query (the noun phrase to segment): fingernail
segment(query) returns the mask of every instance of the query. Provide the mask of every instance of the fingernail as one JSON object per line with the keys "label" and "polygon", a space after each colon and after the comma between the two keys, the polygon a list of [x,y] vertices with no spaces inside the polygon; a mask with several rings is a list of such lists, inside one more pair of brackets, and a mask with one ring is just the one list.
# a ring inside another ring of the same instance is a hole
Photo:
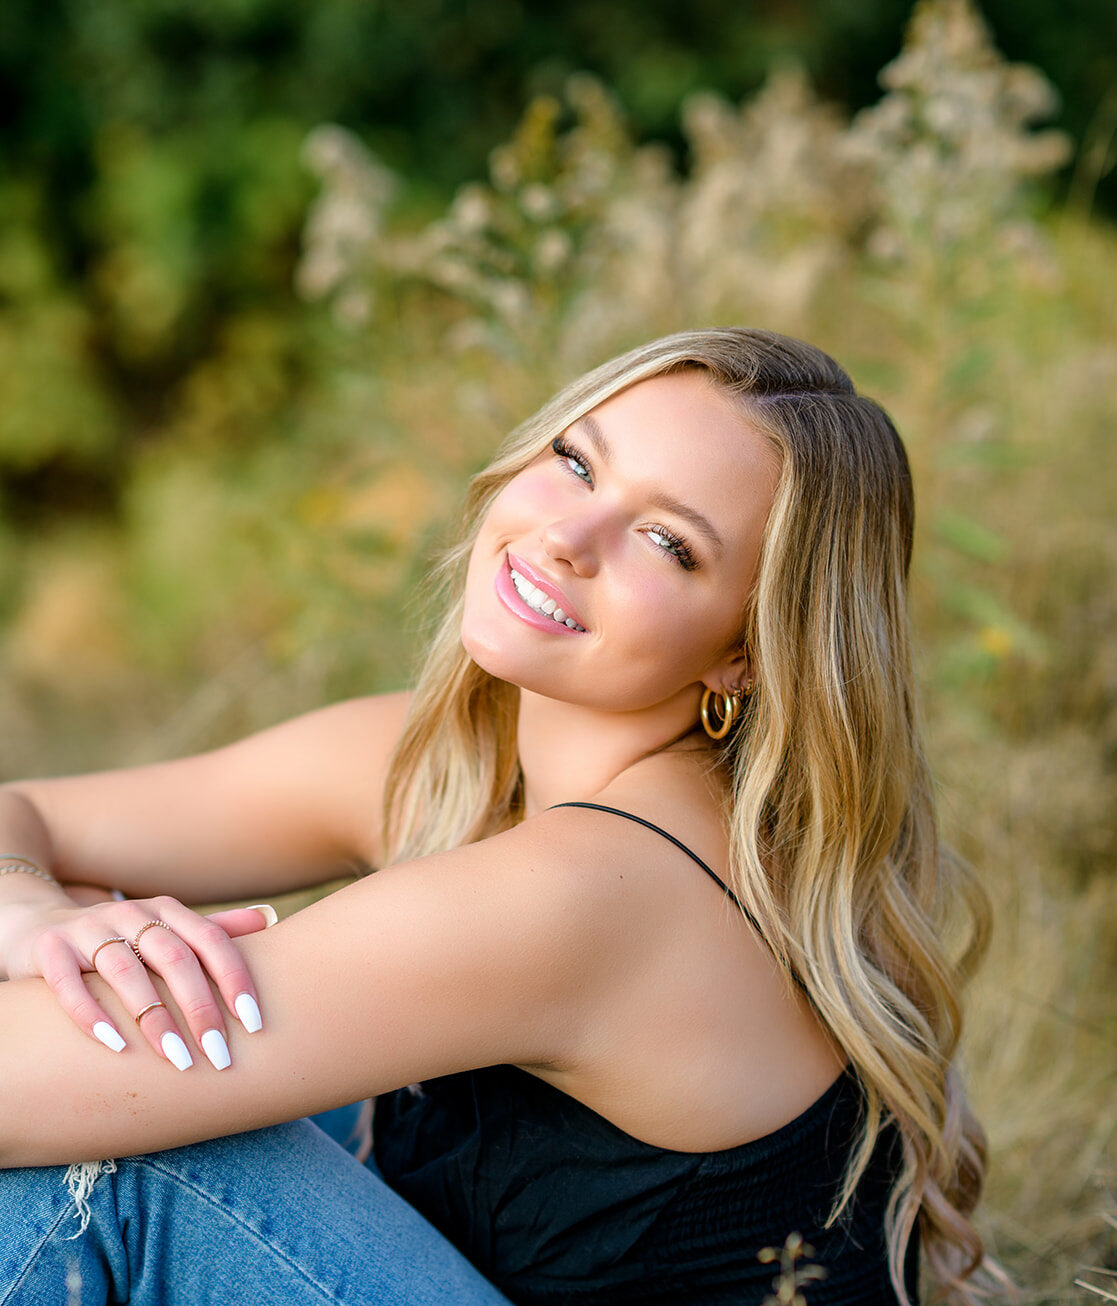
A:
{"label": "fingernail", "polygon": [[266,928],[275,925],[278,921],[278,915],[274,908],[268,904],[258,904],[250,907],[249,909],[259,911],[264,917],[266,924]]}
{"label": "fingernail", "polygon": [[98,1021],[93,1026],[92,1033],[100,1042],[114,1052],[121,1052],[126,1046],[125,1041],[116,1029],[106,1021]]}
{"label": "fingernail", "polygon": [[226,1041],[221,1032],[216,1029],[211,1029],[203,1033],[200,1042],[206,1055],[216,1070],[223,1070],[231,1064],[231,1060]]}
{"label": "fingernail", "polygon": [[181,1037],[173,1032],[167,1032],[162,1036],[161,1046],[165,1056],[178,1070],[184,1071],[191,1067],[193,1063],[189,1052]]}
{"label": "fingernail", "polygon": [[258,1005],[253,997],[245,992],[237,996],[234,1003],[234,1009],[246,1031],[250,1033],[257,1032],[262,1029],[262,1020]]}

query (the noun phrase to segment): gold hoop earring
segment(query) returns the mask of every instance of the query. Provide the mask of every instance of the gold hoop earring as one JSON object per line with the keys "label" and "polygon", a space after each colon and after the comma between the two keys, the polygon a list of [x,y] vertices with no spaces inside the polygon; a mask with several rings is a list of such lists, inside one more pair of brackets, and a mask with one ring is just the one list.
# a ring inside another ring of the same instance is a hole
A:
{"label": "gold hoop earring", "polygon": [[[719,740],[727,737],[741,710],[742,704],[740,696],[736,691],[730,693],[722,691],[716,692],[707,687],[702,698],[700,712],[703,728],[711,739]],[[714,700],[714,712],[711,712],[711,700]],[[714,724],[713,717],[720,718],[720,722]]]}

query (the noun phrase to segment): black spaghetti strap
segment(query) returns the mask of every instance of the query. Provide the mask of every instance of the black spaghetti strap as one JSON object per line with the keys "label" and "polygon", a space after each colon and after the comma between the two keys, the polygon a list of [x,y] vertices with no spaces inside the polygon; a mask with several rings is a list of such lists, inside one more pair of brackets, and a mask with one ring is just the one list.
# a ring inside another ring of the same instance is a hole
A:
{"label": "black spaghetti strap", "polygon": [[[599,804],[577,801],[554,804],[554,807],[576,807],[602,811],[618,815],[642,825],[665,838],[681,850],[703,869],[721,888],[740,910],[767,946],[768,942],[756,918],[714,871],[690,849],[673,835],[647,820],[624,810]],[[790,976],[793,982],[811,1002],[809,991],[801,977],[792,970]]]}
{"label": "black spaghetti strap", "polygon": [[715,881],[742,912],[756,930],[764,937],[758,923],[748,908],[744,906],[733,892],[713,870],[688,847],[674,836],[660,827],[635,814],[617,808],[589,802],[572,801],[553,805],[557,807],[576,807],[612,813],[640,824],[662,836],[676,846],[696,863]]}

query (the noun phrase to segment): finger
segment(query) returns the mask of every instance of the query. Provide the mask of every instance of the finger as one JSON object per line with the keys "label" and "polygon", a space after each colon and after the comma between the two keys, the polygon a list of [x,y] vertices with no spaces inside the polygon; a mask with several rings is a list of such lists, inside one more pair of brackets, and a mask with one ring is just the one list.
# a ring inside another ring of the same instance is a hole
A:
{"label": "finger", "polygon": [[[217,1070],[226,1069],[230,1064],[224,1017],[203,969],[209,960],[203,950],[201,963],[195,952],[197,941],[184,939],[172,924],[160,915],[158,927],[144,929],[135,941],[145,963],[163,979],[196,1044]],[[186,908],[180,908],[183,919],[200,920],[200,930],[220,934],[226,947],[233,951],[242,969],[238,953],[219,926],[204,923]],[[153,905],[162,913],[174,914],[172,908],[181,906],[169,900],[154,900]]]}
{"label": "finger", "polygon": [[[232,942],[221,920],[214,917],[200,917],[172,899],[160,906],[177,933],[191,948],[217,987],[229,1011],[234,1012],[247,1032],[257,1032],[263,1027],[257,993],[248,968],[236,944]],[[259,907],[215,914],[219,919],[228,916],[247,917],[258,921],[263,918]]]}
{"label": "finger", "polygon": [[204,918],[218,923],[229,937],[234,938],[257,932],[277,923],[278,917],[274,908],[265,903],[257,906],[231,909],[209,914]]}
{"label": "finger", "polygon": [[89,992],[82,977],[82,964],[68,943],[57,937],[46,935],[39,940],[36,949],[36,959],[42,975],[66,1013],[82,1031],[116,1053],[124,1050],[126,1042],[105,1011]]}
{"label": "finger", "polygon": [[176,1024],[156,991],[146,968],[130,947],[112,945],[100,950],[96,958],[96,970],[115,992],[127,1011],[136,1021],[141,1033],[156,1053],[180,1070],[188,1070],[194,1061]]}

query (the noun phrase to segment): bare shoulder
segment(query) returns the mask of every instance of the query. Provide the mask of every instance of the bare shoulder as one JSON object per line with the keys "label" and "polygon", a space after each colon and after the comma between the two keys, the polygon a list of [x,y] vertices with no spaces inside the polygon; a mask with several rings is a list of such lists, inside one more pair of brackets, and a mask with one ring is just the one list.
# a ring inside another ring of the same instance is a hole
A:
{"label": "bare shoulder", "polygon": [[[678,908],[677,892],[688,896],[697,883],[700,893],[708,882],[713,890],[712,902],[720,903],[721,894],[686,855],[686,848],[720,874],[728,856],[728,845],[715,788],[692,759],[681,755],[651,757],[629,769],[606,787],[588,797],[552,806],[525,821],[520,828],[525,838],[557,853],[551,873],[572,890],[592,894],[601,907],[611,898],[626,912],[638,906],[645,912],[661,907],[672,913]],[[671,838],[684,847],[672,847]]]}
{"label": "bare shoulder", "polygon": [[[723,879],[728,876],[728,845],[715,788],[692,759],[651,758],[588,800],[613,811],[564,806],[541,814],[534,822],[551,843],[570,851],[578,866],[555,872],[557,878],[580,882],[596,917],[581,966],[593,999],[580,1027],[584,1040],[564,1065],[538,1073],[639,1139],[678,1150],[714,1150],[752,1140],[786,1124],[819,1097],[840,1071],[844,1059],[804,996],[786,978],[764,941],[719,885],[688,857],[687,849]],[[682,850],[663,837],[666,832],[685,846]],[[654,830],[619,813],[647,821]]]}
{"label": "bare shoulder", "polygon": [[[728,859],[729,845],[723,817],[719,780],[702,758],[685,753],[655,755],[632,766],[605,787],[586,800],[587,806],[560,806],[551,810],[565,813],[613,853],[618,844],[623,851],[646,853],[648,848],[667,849],[665,835],[679,842],[721,875]],[[687,864],[683,853],[669,859],[681,866]],[[641,835],[640,825],[655,827]]]}
{"label": "bare shoulder", "polygon": [[[528,818],[514,828],[484,841],[486,864],[493,869],[509,858],[532,883],[541,909],[560,914],[570,933],[564,945],[578,952],[577,968],[583,993],[592,993],[595,976],[607,985],[621,971],[662,955],[663,934],[677,932],[680,911],[710,910],[723,917],[722,893],[684,854],[667,843],[661,835],[619,814],[623,811],[653,823],[663,810],[649,791],[641,796],[609,789],[581,803],[551,807]],[[720,833],[714,823],[698,839],[711,862],[723,861]],[[671,821],[670,815],[659,819],[680,828],[683,841],[693,837],[701,822]]]}
{"label": "bare shoulder", "polygon": [[523,843],[545,857],[552,893],[570,896],[573,914],[592,923],[594,939],[608,939],[608,970],[648,966],[649,972],[662,973],[666,956],[702,945],[699,938],[706,927],[735,936],[735,946],[753,954],[766,968],[767,954],[721,888],[693,861],[694,856],[723,877],[729,848],[714,799],[701,781],[694,783],[686,768],[668,764],[628,775],[585,800],[554,806],[525,821],[518,831]]}

